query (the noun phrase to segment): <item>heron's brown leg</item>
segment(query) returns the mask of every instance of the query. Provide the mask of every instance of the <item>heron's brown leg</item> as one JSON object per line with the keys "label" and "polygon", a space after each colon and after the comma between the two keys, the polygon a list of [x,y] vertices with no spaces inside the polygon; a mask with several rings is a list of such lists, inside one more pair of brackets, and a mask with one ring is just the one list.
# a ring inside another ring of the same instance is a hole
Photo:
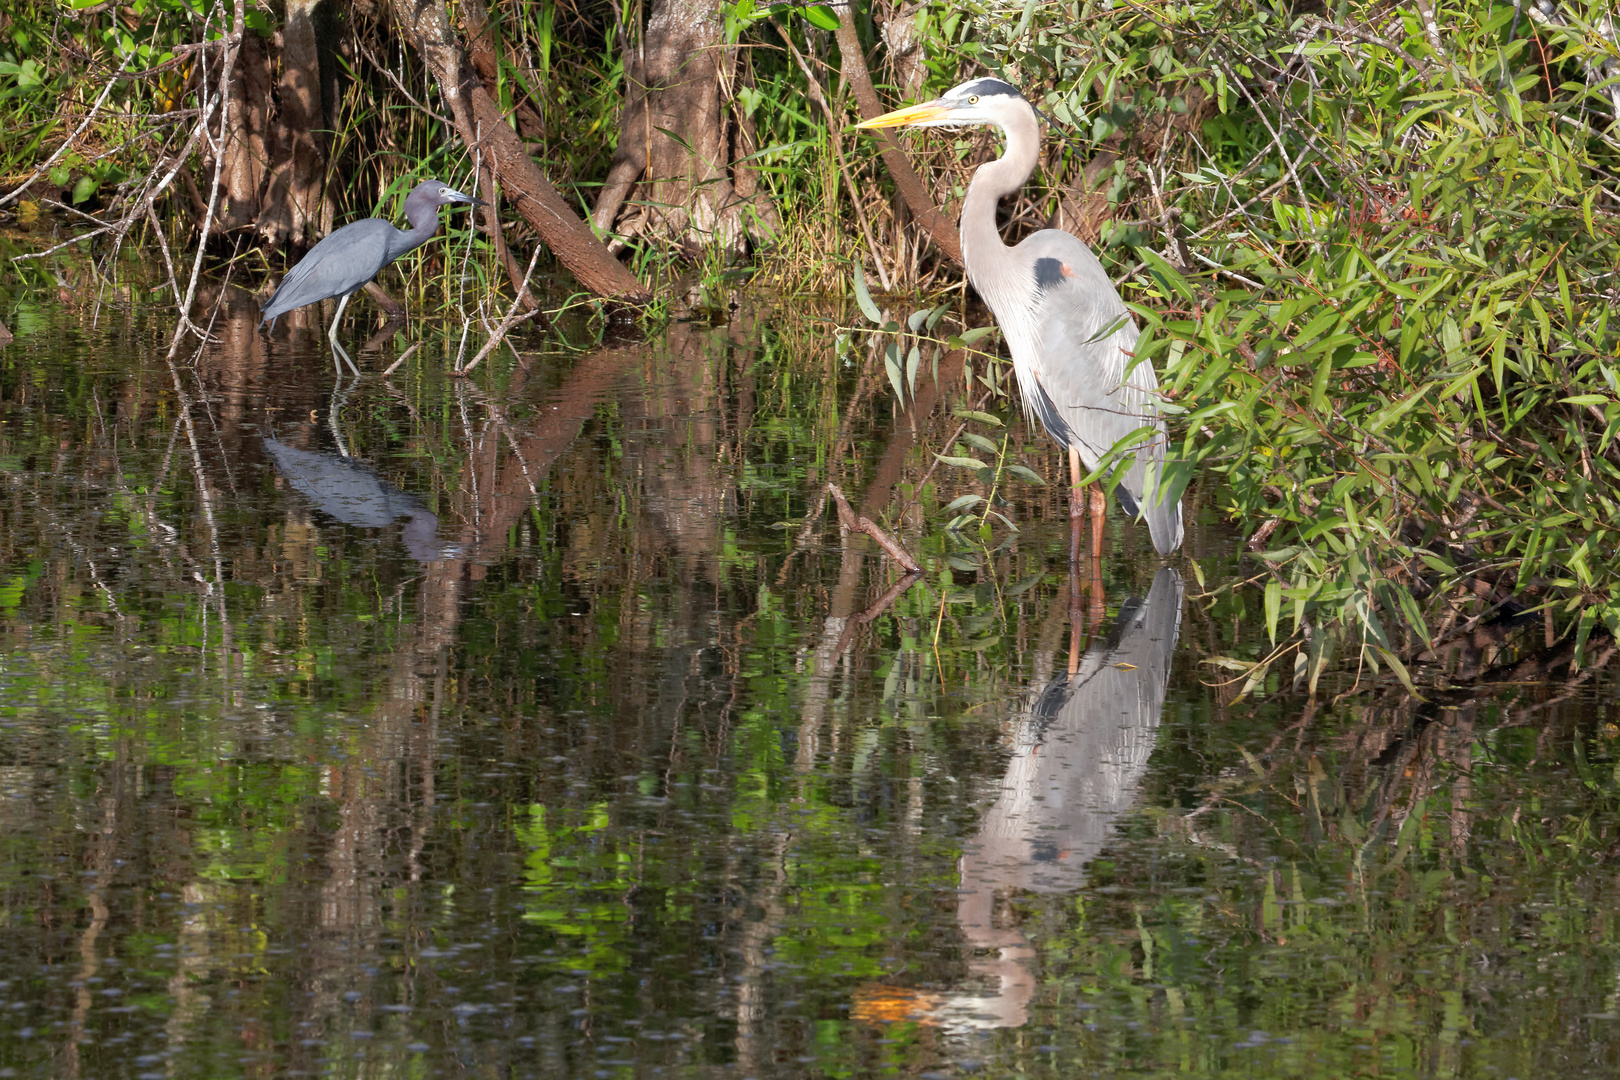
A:
{"label": "heron's brown leg", "polygon": [[1093,483],[1089,490],[1091,527],[1090,594],[1089,614],[1092,626],[1100,626],[1104,613],[1104,590],[1102,582],[1101,563],[1104,521],[1106,516],[1107,498],[1099,483]]}
{"label": "heron's brown leg", "polygon": [[1082,620],[1081,589],[1078,566],[1071,561],[1069,574],[1070,596],[1069,612],[1070,618],[1070,631],[1068,661],[1068,672],[1071,676],[1077,673],[1082,641]]}
{"label": "heron's brown leg", "polygon": [[1080,540],[1085,507],[1080,481],[1081,475],[1078,448],[1069,447],[1069,466],[1071,485],[1070,513],[1071,521],[1070,564],[1073,568],[1078,565],[1080,557]]}
{"label": "heron's brown leg", "polygon": [[1102,554],[1103,528],[1106,515],[1106,496],[1100,484],[1094,481],[1089,490],[1089,504],[1091,523],[1091,555],[1093,560],[1100,562]]}

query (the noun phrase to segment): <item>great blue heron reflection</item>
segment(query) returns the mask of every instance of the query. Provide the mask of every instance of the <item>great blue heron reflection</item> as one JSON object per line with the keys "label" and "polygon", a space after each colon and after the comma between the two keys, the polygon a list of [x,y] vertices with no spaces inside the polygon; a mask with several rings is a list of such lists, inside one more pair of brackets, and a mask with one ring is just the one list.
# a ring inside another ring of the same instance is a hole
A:
{"label": "great blue heron reflection", "polygon": [[1109,636],[1090,647],[1071,672],[1058,675],[1041,690],[1027,713],[1017,718],[1011,733],[1012,751],[997,799],[983,815],[977,837],[967,845],[962,858],[958,921],[969,944],[985,954],[971,965],[976,975],[997,981],[991,992],[953,998],[946,1011],[950,1020],[964,1025],[1013,1026],[1022,1023],[1035,988],[1034,949],[1018,927],[997,923],[997,893],[1069,893],[1085,885],[1087,869],[1113,835],[1117,819],[1132,807],[1156,740],[1179,630],[1183,590],[1181,579],[1172,567],[1160,569],[1145,601],[1133,597],[1124,604]]}

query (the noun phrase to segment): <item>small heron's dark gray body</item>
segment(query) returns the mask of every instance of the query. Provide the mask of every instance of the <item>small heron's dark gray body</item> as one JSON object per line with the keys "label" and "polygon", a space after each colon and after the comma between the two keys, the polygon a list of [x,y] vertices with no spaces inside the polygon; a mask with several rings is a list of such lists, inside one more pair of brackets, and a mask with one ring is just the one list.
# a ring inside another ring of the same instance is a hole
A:
{"label": "small heron's dark gray body", "polygon": [[272,437],[264,437],[264,447],[275,466],[292,487],[310,499],[317,508],[340,522],[361,527],[382,528],[401,518],[408,519],[403,529],[403,542],[414,559],[425,564],[446,557],[452,551],[437,541],[438,518],[413,496],[383,481],[362,465],[342,456],[291,447]]}
{"label": "small heron's dark gray body", "polygon": [[431,238],[437,232],[440,206],[461,203],[487,205],[481,200],[450,188],[435,179],[420,183],[405,200],[404,213],[412,228],[403,231],[381,218],[366,218],[337,229],[319,242],[287,273],[263,309],[261,322],[271,323],[285,312],[333,297],[342,297],[329,332],[329,340],[358,377],[359,371],[336,340],[336,328],[350,296],[375,278],[383,268]]}

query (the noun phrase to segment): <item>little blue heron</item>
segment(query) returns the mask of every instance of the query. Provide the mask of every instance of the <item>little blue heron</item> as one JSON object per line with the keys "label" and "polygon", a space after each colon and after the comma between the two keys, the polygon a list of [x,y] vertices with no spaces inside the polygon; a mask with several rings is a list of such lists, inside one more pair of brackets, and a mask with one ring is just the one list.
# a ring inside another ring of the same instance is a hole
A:
{"label": "little blue heron", "polygon": [[[1070,555],[1078,551],[1081,461],[1091,470],[1116,443],[1146,426],[1150,436],[1131,451],[1132,462],[1116,492],[1127,513],[1145,517],[1155,549],[1167,555],[1182,545],[1183,523],[1180,502],[1163,500],[1159,488],[1168,438],[1156,404],[1158,385],[1150,364],[1130,365],[1139,331],[1094,253],[1076,237],[1060,230],[1042,229],[1011,248],[1002,241],[995,222],[998,199],[1017,191],[1034,172],[1039,146],[1037,115],[1032,105],[1011,85],[996,78],[978,78],[958,85],[935,100],[891,112],[855,126],[865,128],[989,125],[1001,129],[1007,143],[1003,157],[977,168],[969,185],[960,219],[963,260],[969,280],[993,312],[1007,340],[1026,413],[1038,416],[1048,433],[1069,452],[1075,534]],[[1099,560],[1106,499],[1099,484],[1091,487],[1092,558]]]}
{"label": "little blue heron", "polygon": [[402,231],[382,218],[368,218],[343,226],[322,239],[287,273],[263,310],[261,322],[271,323],[285,312],[333,297],[341,297],[328,336],[336,356],[341,356],[358,378],[360,371],[335,337],[338,325],[350,296],[373,279],[383,268],[433,237],[439,225],[438,207],[458,203],[488,205],[484,201],[451,188],[433,179],[420,183],[405,200],[404,213],[413,228]]}

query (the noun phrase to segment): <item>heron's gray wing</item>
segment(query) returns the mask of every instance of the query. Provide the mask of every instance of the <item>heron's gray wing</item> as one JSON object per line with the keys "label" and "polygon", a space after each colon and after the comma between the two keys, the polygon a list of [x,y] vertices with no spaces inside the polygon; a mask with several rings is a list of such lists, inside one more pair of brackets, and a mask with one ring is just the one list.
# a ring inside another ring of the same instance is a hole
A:
{"label": "heron's gray wing", "polygon": [[271,299],[262,310],[263,320],[271,320],[288,311],[332,297],[347,295],[371,280],[389,261],[391,237],[401,232],[388,222],[375,218],[368,218],[350,224],[333,232],[319,242],[285,275]]}
{"label": "heron's gray wing", "polygon": [[1183,587],[1174,568],[1161,568],[1145,602],[1130,600],[1123,608],[1108,641],[1090,649],[1078,674],[1059,676],[1047,686],[1018,726],[1017,742],[998,799],[983,818],[976,844],[963,856],[964,887],[1015,886],[1043,892],[1069,891],[1084,884],[1084,869],[1111,837],[1115,820],[1132,805],[1155,743],[1179,627]]}
{"label": "heron's gray wing", "polygon": [[[1167,434],[1158,410],[1158,384],[1151,363],[1131,364],[1139,331],[1095,255],[1079,239],[1058,230],[1045,230],[1017,245],[1017,256],[1034,276],[1036,332],[1031,367],[1038,392],[1020,385],[1031,408],[1060,442],[1077,447],[1087,468],[1094,468],[1111,446],[1145,426],[1153,429],[1150,439],[1140,444],[1119,491],[1122,503],[1133,516],[1143,507],[1150,480],[1156,485],[1166,454]],[[1166,506],[1153,502],[1141,511],[1148,521],[1157,550],[1173,551],[1181,543],[1182,527],[1179,503]]]}

